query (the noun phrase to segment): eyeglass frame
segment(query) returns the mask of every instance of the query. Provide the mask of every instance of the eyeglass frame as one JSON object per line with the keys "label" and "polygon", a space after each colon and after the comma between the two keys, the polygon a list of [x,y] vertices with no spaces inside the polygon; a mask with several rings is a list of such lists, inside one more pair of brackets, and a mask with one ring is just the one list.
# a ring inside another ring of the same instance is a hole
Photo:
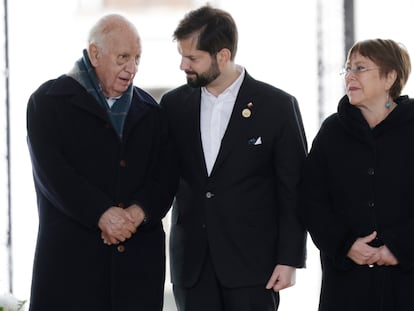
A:
{"label": "eyeglass frame", "polygon": [[375,66],[371,67],[367,67],[359,65],[353,68],[349,67],[345,67],[340,71],[340,75],[348,76],[351,72],[356,75],[358,75],[365,72],[374,70],[379,69],[381,69],[381,67]]}

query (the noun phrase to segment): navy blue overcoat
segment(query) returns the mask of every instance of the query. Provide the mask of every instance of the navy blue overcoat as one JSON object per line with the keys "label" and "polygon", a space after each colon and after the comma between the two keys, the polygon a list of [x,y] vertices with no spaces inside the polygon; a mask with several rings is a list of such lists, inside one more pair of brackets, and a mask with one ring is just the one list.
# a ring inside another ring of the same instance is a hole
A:
{"label": "navy blue overcoat", "polygon": [[[31,311],[65,310],[98,310],[102,311],[119,310],[161,310],[165,269],[165,237],[161,221],[170,207],[170,198],[162,184],[161,173],[166,171],[162,166],[166,148],[166,132],[160,108],[150,95],[135,86],[131,107],[125,123],[122,141],[113,129],[105,111],[100,105],[83,87],[70,77],[64,75],[57,79],[46,82],[30,97],[27,113],[28,143],[32,161],[39,213],[39,227],[33,274],[31,301]],[[111,206],[128,206],[133,203],[138,203],[143,206],[148,217],[148,223],[140,227],[133,237],[121,245],[109,246],[104,244],[97,224],[100,217]]]}

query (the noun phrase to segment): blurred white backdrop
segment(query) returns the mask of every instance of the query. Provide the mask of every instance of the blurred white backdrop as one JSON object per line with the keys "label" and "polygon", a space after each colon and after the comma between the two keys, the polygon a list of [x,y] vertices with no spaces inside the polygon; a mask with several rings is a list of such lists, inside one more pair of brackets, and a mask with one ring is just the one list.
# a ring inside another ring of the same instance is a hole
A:
{"label": "blurred white backdrop", "polygon": [[[81,55],[89,28],[101,15],[112,12],[122,13],[135,23],[143,39],[143,57],[134,83],[148,90],[173,88],[185,82],[185,77],[179,69],[179,56],[171,36],[178,22],[188,10],[204,4],[204,1],[177,1],[191,3],[191,6],[162,6],[154,4],[161,1],[148,1],[148,5],[134,8],[102,7],[103,0],[11,0],[8,8],[10,68],[11,189],[13,254],[13,276],[14,294],[21,299],[29,299],[30,293],[31,271],[37,232],[37,210],[31,172],[31,166],[26,144],[26,103],[31,93],[43,82],[67,72]],[[343,81],[338,74],[344,62],[343,47],[342,0],[297,0],[281,1],[263,0],[247,1],[223,0],[209,2],[228,11],[234,16],[239,28],[239,46],[236,62],[244,66],[253,77],[270,83],[296,96],[299,102],[307,135],[309,147],[319,126],[318,95],[324,100],[323,117],[335,112],[338,100],[343,94]],[[403,43],[414,56],[414,38],[411,33],[414,2],[407,0],[394,0],[391,7],[388,0],[355,0],[356,40],[371,38],[390,38]],[[309,239],[307,268],[297,272],[297,285],[281,292],[281,302],[280,311],[297,310],[317,311],[320,280],[320,268],[318,252]],[[0,293],[8,289],[6,242],[7,192],[6,155],[4,88],[0,86],[0,124],[1,128],[0,147],[1,156],[0,181]],[[324,94],[318,94],[317,57],[317,3],[322,4],[323,58],[325,65],[326,75],[323,79]],[[171,304],[170,285],[167,278],[167,302],[165,310],[176,310]],[[413,79],[410,79],[404,93],[413,96]],[[0,77],[3,84],[6,72]],[[4,60],[4,51],[0,51],[0,55]],[[2,33],[0,39],[5,42]]]}

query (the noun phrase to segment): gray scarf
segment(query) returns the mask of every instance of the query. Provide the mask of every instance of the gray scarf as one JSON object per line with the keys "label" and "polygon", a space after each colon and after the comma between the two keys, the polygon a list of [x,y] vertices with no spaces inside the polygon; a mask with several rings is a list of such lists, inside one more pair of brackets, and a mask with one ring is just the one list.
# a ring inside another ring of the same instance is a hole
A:
{"label": "gray scarf", "polygon": [[123,131],[124,123],[132,101],[133,87],[131,83],[126,92],[119,98],[115,102],[110,109],[92,65],[91,65],[86,49],[83,52],[83,57],[76,61],[73,69],[67,74],[74,79],[84,87],[88,93],[92,95],[101,105],[106,110],[112,125],[121,139]]}

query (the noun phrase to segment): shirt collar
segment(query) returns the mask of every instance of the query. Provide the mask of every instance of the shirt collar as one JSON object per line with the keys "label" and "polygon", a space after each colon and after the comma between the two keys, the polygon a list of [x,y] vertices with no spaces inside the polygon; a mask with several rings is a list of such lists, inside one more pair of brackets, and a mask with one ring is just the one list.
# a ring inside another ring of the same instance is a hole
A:
{"label": "shirt collar", "polygon": [[[245,68],[240,65],[236,65],[236,69],[240,74],[236,80],[226,89],[224,90],[222,94],[230,93],[234,98],[236,98],[240,88],[245,76]],[[201,90],[204,95],[212,95],[207,89],[206,87],[202,87]]]}

